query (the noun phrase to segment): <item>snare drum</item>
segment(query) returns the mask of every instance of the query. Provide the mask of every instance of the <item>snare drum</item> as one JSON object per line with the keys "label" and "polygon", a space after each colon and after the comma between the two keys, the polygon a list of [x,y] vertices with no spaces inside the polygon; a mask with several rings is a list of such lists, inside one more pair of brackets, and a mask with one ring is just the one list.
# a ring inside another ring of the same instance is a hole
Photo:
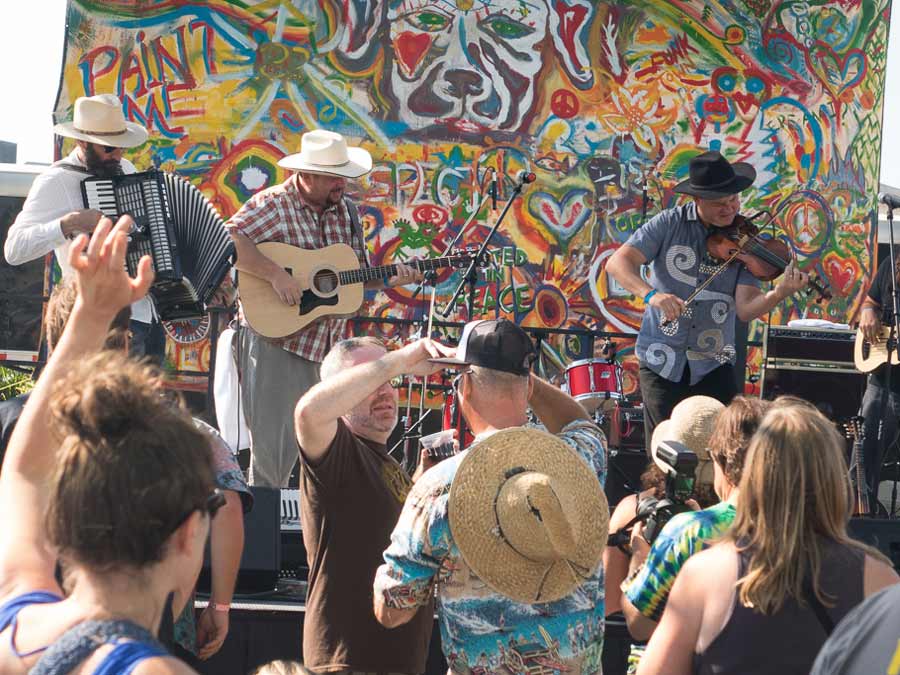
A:
{"label": "snare drum", "polygon": [[593,412],[599,408],[610,409],[618,402],[624,400],[621,366],[599,359],[586,359],[571,363],[566,370],[565,377],[565,389],[573,398],[581,403],[588,412]]}
{"label": "snare drum", "polygon": [[445,396],[445,400],[442,410],[443,417],[442,422],[442,430],[447,430],[457,428],[462,430],[462,437],[459,443],[459,450],[460,452],[467,448],[474,440],[474,436],[469,429],[464,419],[461,418],[461,414],[457,409],[453,392],[448,392]]}

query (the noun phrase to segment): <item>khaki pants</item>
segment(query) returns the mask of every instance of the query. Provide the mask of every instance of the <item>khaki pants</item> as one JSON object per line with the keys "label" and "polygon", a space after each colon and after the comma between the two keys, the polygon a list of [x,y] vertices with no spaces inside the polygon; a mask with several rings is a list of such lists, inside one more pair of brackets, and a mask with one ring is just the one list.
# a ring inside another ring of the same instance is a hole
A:
{"label": "khaki pants", "polygon": [[241,379],[241,400],[251,439],[251,456],[249,480],[250,485],[279,488],[287,486],[292,469],[299,458],[294,426],[294,409],[299,398],[319,380],[319,364],[302,358],[262,338],[243,325],[240,329],[238,361]]}

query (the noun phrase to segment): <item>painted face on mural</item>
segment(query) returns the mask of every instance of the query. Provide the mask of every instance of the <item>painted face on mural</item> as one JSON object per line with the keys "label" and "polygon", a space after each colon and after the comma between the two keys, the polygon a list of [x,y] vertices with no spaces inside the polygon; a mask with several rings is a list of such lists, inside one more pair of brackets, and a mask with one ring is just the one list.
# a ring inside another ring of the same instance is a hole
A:
{"label": "painted face on mural", "polygon": [[[593,83],[593,71],[588,60],[587,33],[594,10],[591,0],[389,0],[385,2],[352,1],[341,58],[355,62],[357,68],[372,63],[379,41],[385,50],[387,116],[402,123],[411,132],[434,138],[481,140],[487,131],[496,136],[512,136],[525,131],[538,99],[537,85],[541,69],[559,65],[574,87],[587,90]],[[383,38],[375,24],[382,21]],[[551,57],[550,45],[555,48],[556,60]]]}
{"label": "painted face on mural", "polygon": [[456,135],[482,135],[486,130],[516,131],[534,102],[534,84],[542,65],[540,48],[547,31],[547,8],[542,4],[532,4],[526,13],[522,7],[459,9],[463,2],[451,3],[443,2],[423,3],[416,0],[405,0],[389,11],[390,41],[394,54],[391,76],[391,85],[399,107],[397,116],[414,130],[437,124]]}

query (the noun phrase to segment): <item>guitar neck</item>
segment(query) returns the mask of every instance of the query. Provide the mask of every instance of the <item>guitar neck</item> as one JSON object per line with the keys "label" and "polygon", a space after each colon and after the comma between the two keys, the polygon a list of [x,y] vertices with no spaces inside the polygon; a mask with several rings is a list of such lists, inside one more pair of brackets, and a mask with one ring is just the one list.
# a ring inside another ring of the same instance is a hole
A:
{"label": "guitar neck", "polygon": [[[398,275],[398,264],[392,264],[339,272],[338,276],[340,285],[353,284],[392,277]],[[420,272],[432,271],[453,265],[465,260],[467,256],[450,256],[446,257],[410,261],[406,264]]]}
{"label": "guitar neck", "polygon": [[868,489],[865,477],[862,442],[862,438],[855,438],[852,449],[855,477],[856,507],[854,510],[857,515],[868,515],[870,511]]}

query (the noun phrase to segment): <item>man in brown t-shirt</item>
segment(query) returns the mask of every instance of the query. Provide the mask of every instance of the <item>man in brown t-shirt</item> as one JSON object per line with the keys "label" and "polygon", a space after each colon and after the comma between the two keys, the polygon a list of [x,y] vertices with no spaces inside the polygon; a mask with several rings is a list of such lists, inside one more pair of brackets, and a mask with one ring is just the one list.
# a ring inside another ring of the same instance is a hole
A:
{"label": "man in brown t-shirt", "polygon": [[321,364],[321,382],[309,390],[296,405],[295,419],[301,466],[301,517],[310,570],[303,641],[304,666],[315,672],[353,671],[418,675],[424,673],[433,618],[433,603],[422,606],[411,622],[395,630],[385,629],[374,617],[372,590],[373,580],[412,483],[397,462],[387,454],[385,444],[397,423],[398,398],[390,380],[402,374],[428,375],[442,368],[427,359],[452,354],[452,350],[425,338],[390,353],[373,337],[347,339],[335,344]]}

